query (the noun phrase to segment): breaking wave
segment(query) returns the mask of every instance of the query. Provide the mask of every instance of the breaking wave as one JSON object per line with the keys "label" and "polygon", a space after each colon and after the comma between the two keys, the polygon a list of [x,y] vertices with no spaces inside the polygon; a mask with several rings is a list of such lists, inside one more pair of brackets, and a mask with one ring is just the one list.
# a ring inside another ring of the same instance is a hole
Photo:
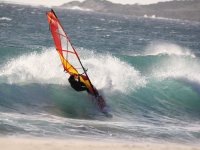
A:
{"label": "breaking wave", "polygon": [[199,94],[200,92],[200,76],[199,78],[200,70],[200,63],[197,59],[193,59],[177,57],[171,57],[161,62],[160,63],[159,67],[153,70],[152,75],[155,78],[163,80],[164,79],[169,79],[169,78],[183,81],[184,82],[191,85]]}
{"label": "breaking wave", "polygon": [[[25,54],[17,58],[11,60],[4,65],[0,71],[0,77],[4,78],[4,82],[6,82],[10,84],[15,83],[25,84],[32,83],[57,84],[68,84],[66,76],[68,76],[64,72],[57,53],[54,48],[50,48],[38,53],[35,52],[30,54]],[[145,77],[142,76],[139,71],[135,70],[135,68],[129,64],[109,54],[104,55],[95,53],[89,53],[89,51],[82,49],[81,52],[83,64],[88,68],[89,68],[88,73],[95,86],[100,89],[102,88],[106,89],[122,91],[123,92],[129,90],[133,90],[138,87],[144,86],[146,83]]]}

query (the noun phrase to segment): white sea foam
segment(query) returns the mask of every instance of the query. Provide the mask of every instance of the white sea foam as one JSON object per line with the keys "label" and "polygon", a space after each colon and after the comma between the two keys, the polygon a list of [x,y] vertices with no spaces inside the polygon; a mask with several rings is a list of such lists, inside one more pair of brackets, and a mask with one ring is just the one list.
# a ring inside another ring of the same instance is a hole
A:
{"label": "white sea foam", "polygon": [[1,20],[11,21],[13,19],[6,17],[0,17],[0,21]]}
{"label": "white sea foam", "polygon": [[[12,84],[12,83],[19,84],[39,83],[50,84],[68,84],[67,77],[69,76],[64,73],[57,53],[54,48],[50,48],[40,53],[34,53],[23,55],[17,58],[11,60],[0,69],[0,78],[5,78],[5,82]],[[123,92],[125,92],[129,90],[133,90],[137,88],[145,85],[146,83],[145,77],[141,76],[141,74],[132,66],[128,64],[109,54],[105,55],[91,53],[91,51],[81,49],[80,56],[81,54],[82,61],[85,67],[88,68],[88,73],[94,85],[99,89],[103,88],[104,89],[117,90]]]}
{"label": "white sea foam", "polygon": [[144,55],[171,55],[186,56],[190,56],[194,58],[195,56],[191,51],[190,49],[182,47],[178,45],[173,43],[159,42],[155,41],[157,42],[153,42],[149,44],[146,48],[145,53],[144,51]]}

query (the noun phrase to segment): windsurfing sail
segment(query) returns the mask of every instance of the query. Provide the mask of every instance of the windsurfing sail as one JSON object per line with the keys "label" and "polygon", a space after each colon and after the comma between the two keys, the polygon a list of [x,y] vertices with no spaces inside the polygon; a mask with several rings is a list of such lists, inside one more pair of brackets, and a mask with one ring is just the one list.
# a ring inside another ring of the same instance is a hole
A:
{"label": "windsurfing sail", "polygon": [[51,10],[47,12],[46,13],[49,25],[49,29],[50,29],[55,46],[56,49],[60,57],[61,62],[64,69],[64,71],[65,71],[71,75],[73,74],[78,76],[79,75],[80,75],[80,79],[86,86],[89,89],[90,93],[97,97],[98,95],[97,91],[95,90],[87,74],[86,70],[83,66],[78,54],[75,49],[71,43],[69,38],[56,15],[54,11],[52,10]]}

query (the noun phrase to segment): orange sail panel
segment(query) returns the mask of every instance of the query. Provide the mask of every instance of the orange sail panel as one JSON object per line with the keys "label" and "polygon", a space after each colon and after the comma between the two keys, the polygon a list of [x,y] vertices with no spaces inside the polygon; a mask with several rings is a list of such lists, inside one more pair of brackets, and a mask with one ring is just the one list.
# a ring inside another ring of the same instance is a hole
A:
{"label": "orange sail panel", "polygon": [[55,14],[53,10],[51,10],[46,13],[49,25],[49,26],[52,36],[56,49],[60,57],[64,70],[71,75],[72,74],[79,75],[77,74],[82,74],[80,77],[81,82],[83,82],[87,87],[91,93],[95,95],[95,92],[93,87],[87,75],[83,69],[83,67],[80,62],[80,60],[76,51],[72,45],[69,38],[65,32],[60,22]]}

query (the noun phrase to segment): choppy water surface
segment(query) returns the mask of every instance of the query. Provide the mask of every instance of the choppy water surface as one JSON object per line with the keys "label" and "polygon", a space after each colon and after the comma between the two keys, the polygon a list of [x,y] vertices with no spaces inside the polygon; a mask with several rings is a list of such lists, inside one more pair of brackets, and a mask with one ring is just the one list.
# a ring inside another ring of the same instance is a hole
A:
{"label": "choppy water surface", "polygon": [[86,93],[76,93],[69,85],[67,79],[68,76],[64,73],[58,56],[54,48],[52,39],[49,31],[45,12],[48,8],[26,6],[6,4],[2,3],[0,6],[0,38],[0,134],[5,135],[16,135],[55,136],[62,137],[71,136],[119,138],[138,140],[162,140],[182,142],[199,142],[200,136],[200,61],[199,57],[200,51],[200,23],[192,22],[155,19],[141,18],[136,18],[99,14],[89,12],[66,10],[55,10],[66,31],[70,37],[80,56],[85,67],[88,68],[88,73],[93,83],[104,95],[110,108],[110,112],[114,117],[108,118],[99,112]]}

